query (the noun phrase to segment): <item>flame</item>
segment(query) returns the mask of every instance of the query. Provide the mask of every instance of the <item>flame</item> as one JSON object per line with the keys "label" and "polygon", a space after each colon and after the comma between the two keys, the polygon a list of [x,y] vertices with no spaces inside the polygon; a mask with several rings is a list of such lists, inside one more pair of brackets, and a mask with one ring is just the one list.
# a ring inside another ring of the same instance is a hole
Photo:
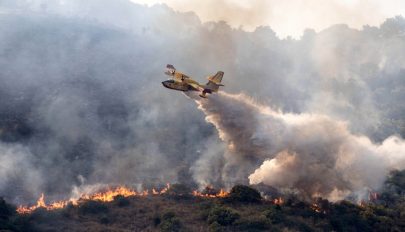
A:
{"label": "flame", "polygon": [[20,214],[26,214],[31,213],[37,209],[39,208],[43,208],[47,210],[51,210],[60,209],[65,207],[70,203],[77,205],[77,201],[72,200],[66,201],[60,201],[54,202],[48,205],[45,202],[45,197],[43,193],[42,193],[36,204],[36,205],[30,207],[24,206],[22,206],[18,207],[16,211]]}
{"label": "flame", "polygon": [[320,202],[315,202],[311,204],[310,208],[314,211],[318,213],[327,214],[328,212],[328,207],[324,205]]}
{"label": "flame", "polygon": [[104,192],[96,193],[92,195],[85,195],[81,197],[81,199],[86,200],[98,200],[104,202],[110,202],[114,200],[114,198],[120,195],[126,197],[136,196],[138,195],[143,196],[148,194],[147,191],[145,195],[145,192],[143,192],[137,193],[137,192],[131,189],[121,186],[114,189],[109,189],[108,191]]}
{"label": "flame", "polygon": [[371,202],[371,203],[375,202],[374,203],[378,201],[380,196],[378,192],[374,192],[370,190],[368,195],[368,199],[367,200],[365,199],[360,200],[358,203],[359,206],[364,208],[365,207]]}
{"label": "flame", "polygon": [[362,200],[361,199],[360,203],[358,203],[359,206],[363,208],[364,208],[368,205],[366,201]]}
{"label": "flame", "polygon": [[230,193],[221,188],[219,191],[220,192],[215,192],[214,188],[211,186],[207,186],[204,191],[205,192],[200,192],[196,190],[193,191],[193,196],[198,197],[215,198],[220,198],[227,197],[229,194]]}
{"label": "flame", "polygon": [[[170,188],[170,184],[168,182],[165,187],[159,191],[154,188],[150,191],[149,190],[137,191],[133,189],[123,186],[113,188],[109,188],[103,191],[91,194],[85,194],[81,195],[78,199],[71,199],[63,201],[57,201],[46,204],[45,197],[42,193],[35,206],[19,206],[16,211],[20,214],[29,214],[39,208],[42,208],[50,211],[51,210],[61,209],[64,208],[70,204],[73,205],[78,205],[80,201],[87,200],[93,200],[105,202],[109,202],[113,201],[115,197],[119,196],[128,197],[132,197],[136,196],[143,197],[150,196],[163,195],[167,193]],[[202,193],[197,191],[193,191],[192,194],[196,197],[205,197],[209,198],[226,197],[229,193],[222,189],[218,193]],[[206,187],[212,190],[212,187]]]}
{"label": "flame", "polygon": [[[115,188],[110,188],[105,191],[91,194],[85,194],[81,195],[79,199],[71,199],[64,201],[59,201],[53,202],[49,204],[46,204],[44,194],[41,195],[36,204],[36,205],[28,207],[29,206],[19,206],[16,211],[21,214],[27,214],[32,212],[39,208],[43,208],[47,210],[54,210],[63,208],[70,204],[74,205],[78,205],[78,202],[82,200],[93,200],[105,202],[109,202],[113,201],[115,197],[120,196],[126,197],[137,196],[148,196],[150,191],[146,190],[141,192],[138,192],[132,189],[128,188],[124,186],[120,186]],[[167,191],[166,188],[162,190]]]}
{"label": "flame", "polygon": [[379,198],[379,194],[376,192],[371,192],[370,190],[368,200],[371,201],[377,201]]}
{"label": "flame", "polygon": [[273,199],[273,201],[272,202],[277,205],[281,205],[284,204],[284,199],[281,197],[280,197]]}
{"label": "flame", "polygon": [[316,203],[314,203],[311,205],[311,209],[318,213],[321,213],[322,211],[321,207]]}
{"label": "flame", "polygon": [[154,188],[152,190],[152,194],[155,195],[161,195],[166,193],[170,188],[170,184],[168,183],[167,182],[166,187],[159,191]]}

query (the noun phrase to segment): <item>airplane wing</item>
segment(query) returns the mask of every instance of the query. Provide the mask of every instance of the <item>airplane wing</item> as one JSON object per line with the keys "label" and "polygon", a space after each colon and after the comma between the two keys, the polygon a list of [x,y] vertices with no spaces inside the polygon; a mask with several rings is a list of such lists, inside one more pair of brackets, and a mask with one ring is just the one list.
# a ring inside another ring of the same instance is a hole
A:
{"label": "airplane wing", "polygon": [[195,83],[189,83],[187,84],[193,88],[198,91],[202,91],[203,89],[201,86]]}
{"label": "airplane wing", "polygon": [[184,80],[191,78],[186,75],[176,70],[176,69],[173,65],[169,64],[166,65],[167,70],[166,70],[165,74],[171,76],[173,80],[175,80],[177,82],[181,82],[186,81]]}

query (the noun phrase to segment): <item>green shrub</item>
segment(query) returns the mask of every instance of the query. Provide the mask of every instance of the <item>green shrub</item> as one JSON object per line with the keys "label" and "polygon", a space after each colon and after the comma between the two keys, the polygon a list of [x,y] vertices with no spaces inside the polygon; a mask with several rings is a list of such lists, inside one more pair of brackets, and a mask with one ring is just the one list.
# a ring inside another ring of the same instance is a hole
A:
{"label": "green shrub", "polygon": [[363,210],[360,207],[347,201],[342,201],[342,202],[334,204],[331,210],[331,214],[329,215],[330,219],[330,223],[334,230],[339,231],[370,231],[371,229],[370,225],[368,225],[366,219],[359,213]]}
{"label": "green shrub", "polygon": [[208,223],[212,224],[212,223],[216,222],[221,225],[223,226],[232,225],[236,220],[240,218],[240,215],[236,212],[233,210],[227,208],[219,207],[214,207],[210,212],[208,216]]}
{"label": "green shrub", "polygon": [[206,221],[211,210],[214,206],[214,204],[210,201],[203,201],[205,202],[201,202],[199,205],[200,210],[199,211],[199,218],[205,221]]}
{"label": "green shrub", "polygon": [[79,207],[79,213],[84,214],[96,214],[107,213],[109,210],[107,206],[102,202],[89,200],[82,203]]}
{"label": "green shrub", "polygon": [[200,209],[204,210],[205,209],[211,209],[215,204],[213,202],[209,201],[205,201],[201,202],[198,204]]}
{"label": "green shrub", "polygon": [[284,215],[280,207],[278,206],[274,206],[269,209],[265,211],[264,210],[264,215],[271,223],[276,224],[281,223],[284,219]]}
{"label": "green shrub", "polygon": [[170,211],[163,214],[161,223],[160,224],[160,230],[163,232],[175,232],[180,231],[181,227],[181,223],[179,219],[177,219],[174,213]]}
{"label": "green shrub", "polygon": [[229,195],[227,199],[231,201],[241,202],[250,203],[255,203],[260,202],[262,198],[260,194],[257,190],[247,186],[241,185],[235,185],[231,190]]}
{"label": "green shrub", "polygon": [[174,218],[170,220],[165,220],[161,223],[160,227],[160,230],[163,232],[175,232],[180,231],[181,227],[180,219]]}
{"label": "green shrub", "polygon": [[235,222],[235,225],[238,229],[238,231],[247,231],[251,232],[258,231],[269,231],[269,230],[271,226],[270,222],[263,216],[261,217],[254,217],[241,219]]}

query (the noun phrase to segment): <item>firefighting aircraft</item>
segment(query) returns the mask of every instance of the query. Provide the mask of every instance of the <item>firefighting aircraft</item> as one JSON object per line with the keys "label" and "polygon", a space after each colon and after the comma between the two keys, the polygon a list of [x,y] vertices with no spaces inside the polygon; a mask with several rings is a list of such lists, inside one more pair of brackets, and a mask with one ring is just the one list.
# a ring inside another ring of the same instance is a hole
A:
{"label": "firefighting aircraft", "polygon": [[225,72],[219,71],[213,76],[208,76],[208,83],[205,85],[199,83],[188,76],[182,73],[177,71],[173,65],[169,64],[166,66],[167,70],[164,74],[171,76],[171,79],[162,82],[163,86],[170,89],[186,92],[189,91],[196,91],[200,92],[199,96],[203,98],[207,98],[206,95],[208,93],[210,94],[214,92],[217,92],[220,86],[225,86],[221,83],[224,73]]}

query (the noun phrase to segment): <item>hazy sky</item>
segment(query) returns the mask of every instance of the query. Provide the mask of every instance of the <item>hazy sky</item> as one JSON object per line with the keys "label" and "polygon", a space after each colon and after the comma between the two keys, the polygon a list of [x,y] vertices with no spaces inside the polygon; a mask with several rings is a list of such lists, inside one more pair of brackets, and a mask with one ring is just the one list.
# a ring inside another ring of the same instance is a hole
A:
{"label": "hazy sky", "polygon": [[365,25],[377,26],[387,18],[399,15],[405,16],[405,0],[282,0],[203,0],[133,0],[131,1],[150,5],[158,3],[165,3],[171,7],[179,11],[192,11],[196,12],[203,22],[210,21],[225,20],[234,27],[238,27],[242,24],[244,29],[251,30],[260,25],[269,25],[282,38],[290,35],[296,38],[300,36],[305,28],[312,28],[318,31],[323,29],[333,24],[339,24],[343,23],[347,24],[351,27],[360,28]]}

